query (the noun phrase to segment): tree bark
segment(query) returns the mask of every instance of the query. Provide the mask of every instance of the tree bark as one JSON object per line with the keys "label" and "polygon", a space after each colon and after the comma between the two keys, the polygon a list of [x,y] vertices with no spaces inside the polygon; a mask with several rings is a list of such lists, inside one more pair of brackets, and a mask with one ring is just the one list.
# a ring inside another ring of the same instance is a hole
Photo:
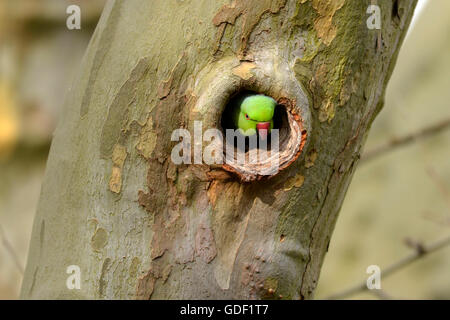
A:
{"label": "tree bark", "polygon": [[[63,115],[54,136],[34,225],[21,298],[170,299],[307,299],[312,297],[336,219],[371,124],[382,105],[385,88],[417,1],[401,0],[369,1],[334,0],[132,1],[107,2],[82,64],[79,75],[67,96]],[[269,94],[279,101],[289,101],[301,119],[304,132],[303,144],[295,159],[270,179],[262,177],[246,182],[225,167],[202,165],[174,165],[170,156],[176,142],[170,140],[173,130],[180,128],[192,129],[194,120],[202,121],[203,129],[218,127],[227,99],[242,88]],[[381,29],[368,30],[366,10],[371,3],[381,7]],[[80,266],[81,289],[68,289],[66,268],[71,265]]]}

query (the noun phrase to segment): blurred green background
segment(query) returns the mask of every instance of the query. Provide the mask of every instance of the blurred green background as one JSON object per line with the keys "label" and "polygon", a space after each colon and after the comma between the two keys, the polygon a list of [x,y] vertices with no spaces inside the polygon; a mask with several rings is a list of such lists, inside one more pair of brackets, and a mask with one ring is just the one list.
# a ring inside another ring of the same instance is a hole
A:
{"label": "blurred green background", "polygon": [[[0,299],[14,299],[18,297],[34,217],[52,134],[68,87],[78,67],[104,5],[104,0],[80,0],[76,1],[50,0],[0,0]],[[374,264],[384,268],[412,252],[411,248],[405,245],[405,238],[429,244],[450,234],[450,130],[447,129],[370,160],[361,161],[347,195],[327,254],[315,298],[322,299],[367,279],[366,268]],[[420,0],[413,23],[402,49],[387,91],[385,107],[377,118],[369,135],[365,150],[369,151],[404,135],[418,133],[421,129],[450,118],[450,0]],[[382,281],[383,294],[387,297],[403,299],[450,299],[450,246],[423,258]],[[66,27],[66,7],[71,4],[78,4],[81,8],[82,29],[69,31]],[[347,298],[380,298],[367,290]]]}

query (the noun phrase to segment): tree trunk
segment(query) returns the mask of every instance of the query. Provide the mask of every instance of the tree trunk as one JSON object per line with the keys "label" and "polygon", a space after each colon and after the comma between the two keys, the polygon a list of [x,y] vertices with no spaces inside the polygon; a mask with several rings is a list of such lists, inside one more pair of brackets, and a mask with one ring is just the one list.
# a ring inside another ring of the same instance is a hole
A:
{"label": "tree trunk", "polygon": [[[131,1],[110,1],[105,8],[82,64],[80,74],[67,96],[63,115],[54,137],[34,226],[22,291],[22,298],[173,299],[299,299],[312,298],[338,213],[372,121],[381,108],[385,88],[414,9],[415,1],[403,0],[368,1],[338,0],[261,0]],[[224,165],[189,164],[175,165],[171,158],[172,149],[179,142],[170,140],[173,130],[187,127],[193,135],[194,119],[202,122],[203,130],[220,127],[221,115],[229,98],[244,89],[268,94],[286,108],[291,125],[301,129],[299,143],[284,150],[294,150],[278,172],[270,177],[247,173],[236,167]],[[370,4],[378,4],[381,9],[381,29],[368,29],[366,21],[371,15],[365,12]],[[66,269],[73,264],[80,267],[81,289],[68,289]]]}

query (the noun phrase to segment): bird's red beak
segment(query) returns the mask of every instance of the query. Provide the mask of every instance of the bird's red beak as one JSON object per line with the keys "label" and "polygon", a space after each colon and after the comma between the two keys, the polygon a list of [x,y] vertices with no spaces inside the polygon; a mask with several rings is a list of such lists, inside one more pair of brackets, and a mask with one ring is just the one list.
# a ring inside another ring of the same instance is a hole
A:
{"label": "bird's red beak", "polygon": [[258,133],[262,140],[265,140],[267,137],[270,127],[270,122],[261,122],[256,124],[256,127],[258,131]]}

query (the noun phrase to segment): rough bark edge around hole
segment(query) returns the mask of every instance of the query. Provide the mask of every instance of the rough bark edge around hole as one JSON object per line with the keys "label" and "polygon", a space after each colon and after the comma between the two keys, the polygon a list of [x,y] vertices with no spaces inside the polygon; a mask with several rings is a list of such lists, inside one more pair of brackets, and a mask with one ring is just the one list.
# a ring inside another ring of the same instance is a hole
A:
{"label": "rough bark edge around hole", "polygon": [[[288,156],[280,162],[277,170],[272,174],[266,175],[255,173],[253,172],[259,168],[252,168],[248,169],[246,165],[232,165],[225,162],[222,166],[223,169],[236,175],[241,182],[250,182],[265,179],[269,179],[279,174],[283,170],[290,166],[292,163],[298,159],[305,145],[307,137],[307,132],[304,128],[302,117],[297,112],[296,101],[286,97],[282,97],[277,100],[278,104],[285,107],[290,127],[290,136],[285,149],[290,147],[290,143],[294,141],[294,150],[288,154]],[[260,166],[265,164],[257,163],[256,165]],[[278,154],[281,152],[290,150],[281,150]],[[296,135],[293,135],[293,130],[295,131]],[[296,144],[294,140],[299,140]]]}

